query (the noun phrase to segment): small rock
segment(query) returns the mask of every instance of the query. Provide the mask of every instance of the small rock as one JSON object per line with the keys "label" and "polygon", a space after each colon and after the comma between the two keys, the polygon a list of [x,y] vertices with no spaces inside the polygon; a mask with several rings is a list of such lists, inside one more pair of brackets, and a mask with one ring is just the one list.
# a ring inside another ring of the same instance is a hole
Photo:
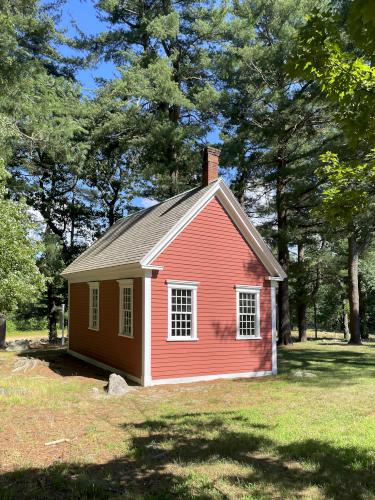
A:
{"label": "small rock", "polygon": [[317,377],[317,374],[304,370],[294,370],[296,371],[292,372],[292,375],[297,378],[313,378]]}
{"label": "small rock", "polygon": [[124,378],[119,375],[112,373],[109,378],[109,382],[108,384],[107,391],[108,395],[122,395],[126,394],[129,390],[129,389],[128,385]]}
{"label": "small rock", "polygon": [[0,396],[6,396],[8,392],[5,388],[1,387],[0,388]]}

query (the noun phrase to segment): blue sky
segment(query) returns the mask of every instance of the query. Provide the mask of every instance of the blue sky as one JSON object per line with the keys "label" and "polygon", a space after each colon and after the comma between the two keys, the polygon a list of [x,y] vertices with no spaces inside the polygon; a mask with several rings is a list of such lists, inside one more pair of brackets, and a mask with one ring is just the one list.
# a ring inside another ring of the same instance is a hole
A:
{"label": "blue sky", "polygon": [[[67,0],[62,9],[62,17],[60,27],[66,30],[69,35],[72,36],[78,35],[73,23],[76,23],[79,29],[87,35],[92,35],[104,31],[107,27],[105,23],[98,19],[93,0]],[[116,67],[110,62],[102,62],[97,67],[79,71],[77,76],[84,89],[85,93],[89,93],[95,89],[95,77],[112,78],[116,73]]]}

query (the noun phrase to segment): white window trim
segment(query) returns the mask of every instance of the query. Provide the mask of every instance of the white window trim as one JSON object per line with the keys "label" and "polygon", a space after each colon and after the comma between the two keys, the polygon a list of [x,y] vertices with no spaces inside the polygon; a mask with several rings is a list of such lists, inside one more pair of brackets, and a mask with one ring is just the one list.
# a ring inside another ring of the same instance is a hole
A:
{"label": "white window trim", "polygon": [[[133,324],[134,322],[134,313],[133,280],[131,279],[124,279],[122,280],[117,280],[119,287],[119,329],[118,336],[125,338],[132,339],[134,338]],[[122,312],[122,308],[123,290],[126,288],[131,289],[131,335],[125,335],[121,332],[123,332],[123,320],[124,320]]]}
{"label": "white window trim", "polygon": [[[168,334],[167,341],[176,342],[189,342],[198,340],[197,333],[197,290],[199,282],[186,281],[172,280],[165,280],[168,288]],[[187,337],[175,337],[171,335],[172,331],[172,293],[172,289],[181,289],[192,290],[192,317],[191,336]]]}
{"label": "white window trim", "polygon": [[[100,299],[99,282],[88,282],[89,290],[89,324],[88,329],[94,331],[99,331],[100,311]],[[98,291],[98,296],[97,315],[97,327],[93,327],[92,324],[92,290],[95,289]]]}
{"label": "white window trim", "polygon": [[[236,340],[247,340],[251,339],[253,340],[257,340],[262,338],[260,334],[260,292],[262,288],[261,286],[243,285],[235,285],[236,293]],[[239,301],[239,297],[241,292],[247,293],[251,293],[255,294],[256,300],[255,334],[256,335],[240,335],[240,320]]]}

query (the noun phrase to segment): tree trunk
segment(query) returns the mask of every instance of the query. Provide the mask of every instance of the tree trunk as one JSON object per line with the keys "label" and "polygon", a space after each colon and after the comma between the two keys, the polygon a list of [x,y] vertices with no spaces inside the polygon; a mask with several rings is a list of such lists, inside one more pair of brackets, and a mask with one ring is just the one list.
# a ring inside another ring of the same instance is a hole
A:
{"label": "tree trunk", "polygon": [[361,339],[368,339],[369,335],[367,323],[368,322],[367,305],[367,292],[365,284],[362,273],[359,273],[359,305],[360,319],[360,323]]}
{"label": "tree trunk", "polygon": [[318,338],[318,334],[317,317],[317,310],[316,297],[314,297],[314,304],[313,302],[314,308],[314,324],[315,336],[315,340],[319,339]]}
{"label": "tree trunk", "polygon": [[349,324],[349,320],[345,301],[343,301],[343,323],[344,337],[346,341],[349,341],[350,335]]}
{"label": "tree trunk", "polygon": [[0,349],[5,348],[6,346],[6,318],[4,315],[0,314]]}
{"label": "tree trunk", "polygon": [[[276,197],[278,226],[278,236],[277,240],[278,244],[278,259],[285,272],[288,273],[289,267],[289,252],[287,234],[288,223],[287,216],[287,210],[285,196],[285,184],[284,180],[279,178],[277,181]],[[278,307],[279,329],[279,334],[278,345],[287,345],[292,343],[290,319],[289,293],[288,276],[284,281],[280,282],[278,290]]]}
{"label": "tree trunk", "polygon": [[54,292],[52,284],[48,284],[47,291],[48,320],[49,338],[49,342],[55,342],[57,338],[57,321],[56,306]]}
{"label": "tree trunk", "polygon": [[307,324],[306,319],[307,305],[306,294],[305,277],[303,273],[304,268],[305,254],[305,250],[303,244],[298,244],[298,266],[297,289],[298,296],[297,299],[297,315],[299,338],[300,342],[307,342]]}
{"label": "tree trunk", "polygon": [[349,287],[349,296],[350,318],[350,344],[360,345],[361,343],[360,321],[359,306],[359,283],[358,276],[359,254],[359,249],[354,234],[348,238],[348,265]]}

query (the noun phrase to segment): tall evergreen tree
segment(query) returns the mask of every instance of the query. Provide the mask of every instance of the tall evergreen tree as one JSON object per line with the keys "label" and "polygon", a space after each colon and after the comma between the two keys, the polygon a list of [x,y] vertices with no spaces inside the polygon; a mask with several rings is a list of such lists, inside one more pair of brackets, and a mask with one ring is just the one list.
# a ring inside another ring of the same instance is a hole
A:
{"label": "tall evergreen tree", "polygon": [[[291,244],[297,244],[303,229],[311,233],[311,227],[316,223],[308,220],[311,208],[316,203],[317,181],[314,171],[319,153],[332,138],[329,106],[313,83],[290,77],[285,64],[293,49],[297,30],[316,1],[281,0],[277,2],[266,0],[244,0],[234,4],[232,16],[228,28],[228,44],[219,59],[219,71],[224,90],[221,103],[224,122],[222,135],[224,142],[223,158],[228,166],[236,166],[238,171],[233,185],[237,195],[251,213],[255,212],[263,218],[264,225],[276,229],[270,239],[276,240],[278,259],[288,274],[290,261],[289,249]],[[288,344],[291,340],[289,294],[288,279],[279,284],[278,298],[279,324],[279,342]]]}
{"label": "tall evergreen tree", "polygon": [[121,101],[123,111],[123,129],[128,130],[130,116],[137,122],[137,149],[140,163],[149,179],[154,180],[153,195],[159,198],[172,195],[195,182],[196,170],[199,163],[200,143],[204,142],[214,120],[213,107],[217,94],[212,84],[213,76],[210,67],[210,54],[213,47],[218,43],[226,11],[211,0],[204,1],[186,0],[179,2],[153,0],[149,2],[134,0],[125,3],[120,0],[99,0],[96,4],[100,16],[111,28],[97,36],[78,41],[76,46],[90,48],[92,57],[102,57],[113,60],[119,69],[120,76],[107,85],[114,99]]}

